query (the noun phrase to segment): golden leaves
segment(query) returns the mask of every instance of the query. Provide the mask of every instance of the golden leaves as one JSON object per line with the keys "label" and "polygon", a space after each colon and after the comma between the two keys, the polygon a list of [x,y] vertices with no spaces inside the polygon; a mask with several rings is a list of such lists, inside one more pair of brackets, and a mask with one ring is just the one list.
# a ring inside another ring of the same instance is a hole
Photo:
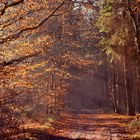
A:
{"label": "golden leaves", "polygon": [[42,67],[46,65],[47,63],[48,65],[48,61],[43,61],[45,62],[42,62],[31,66],[28,68],[33,70],[39,67]]}
{"label": "golden leaves", "polygon": [[32,88],[33,86],[30,82],[20,79],[16,80],[18,81],[12,82],[11,86],[13,86],[17,88],[19,87],[20,88]]}

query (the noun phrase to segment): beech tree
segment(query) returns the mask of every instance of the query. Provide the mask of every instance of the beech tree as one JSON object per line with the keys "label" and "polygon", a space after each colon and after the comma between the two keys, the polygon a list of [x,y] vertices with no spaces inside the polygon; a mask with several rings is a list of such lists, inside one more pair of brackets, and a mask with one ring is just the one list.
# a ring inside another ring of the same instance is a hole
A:
{"label": "beech tree", "polygon": [[[28,0],[30,1],[18,0],[10,1],[5,0],[0,2],[0,49],[1,53],[0,60],[0,71],[1,83],[0,85],[1,89],[0,102],[1,120],[3,120],[1,123],[1,134],[8,137],[7,133],[9,133],[9,131],[13,131],[13,120],[12,122],[13,116],[18,108],[19,111],[21,107],[18,107],[17,99],[16,98],[26,94],[25,93],[29,90],[26,89],[32,89],[36,87],[36,82],[38,81],[31,82],[34,78],[31,78],[31,71],[35,78],[37,73],[33,72],[32,71],[47,64],[49,60],[44,60],[44,62],[33,63],[33,58],[38,57],[43,57],[44,53],[49,49],[50,44],[52,44],[52,37],[45,33],[46,28],[45,27],[45,23],[52,17],[63,14],[61,12],[67,12],[63,9],[69,6],[69,1],[66,0],[62,1],[36,1]],[[7,114],[6,108],[10,111]],[[8,131],[4,131],[5,128]],[[40,86],[38,83],[38,87]],[[29,75],[30,72],[30,77]],[[18,101],[19,103],[19,98]]]}

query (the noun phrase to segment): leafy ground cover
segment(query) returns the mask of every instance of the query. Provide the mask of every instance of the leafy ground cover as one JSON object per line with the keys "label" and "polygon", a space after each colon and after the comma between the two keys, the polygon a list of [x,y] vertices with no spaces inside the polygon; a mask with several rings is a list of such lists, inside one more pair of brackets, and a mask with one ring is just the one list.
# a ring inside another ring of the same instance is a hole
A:
{"label": "leafy ground cover", "polygon": [[33,124],[29,124],[24,126],[24,130],[28,131],[27,132],[26,134],[28,139],[29,135],[31,140],[51,140],[51,138],[54,140],[64,140],[68,139],[69,140],[73,139],[92,140],[129,140],[133,139],[133,134],[130,128],[129,127],[130,122],[135,118],[133,117],[124,115],[112,114],[106,114],[102,113],[96,114],[85,114],[81,113],[77,114],[70,114],[64,113],[66,114],[62,114],[60,119],[59,120],[51,121],[51,124],[47,123],[45,125]]}

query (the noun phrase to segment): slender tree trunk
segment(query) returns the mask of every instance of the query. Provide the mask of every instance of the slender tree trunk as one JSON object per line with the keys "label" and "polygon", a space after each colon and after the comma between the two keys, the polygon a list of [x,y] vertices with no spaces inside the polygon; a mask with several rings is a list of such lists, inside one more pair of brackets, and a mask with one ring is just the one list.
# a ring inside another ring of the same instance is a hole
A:
{"label": "slender tree trunk", "polygon": [[127,114],[130,115],[134,115],[135,113],[134,112],[133,101],[132,97],[131,82],[131,78],[130,80],[131,73],[129,69],[128,62],[130,60],[126,60],[128,59],[127,56],[126,49],[128,48],[124,47],[124,81],[125,79],[124,83],[125,81],[125,86],[126,100],[127,109],[125,110],[127,110]]}
{"label": "slender tree trunk", "polygon": [[138,62],[137,66],[138,70],[136,71],[138,71],[137,78],[137,99],[138,103],[137,110],[139,114],[140,112],[140,56],[138,56]]}
{"label": "slender tree trunk", "polygon": [[119,113],[119,110],[117,102],[117,96],[116,83],[116,77],[114,69],[114,62],[113,64],[112,77],[112,98],[114,110],[115,113]]}
{"label": "slender tree trunk", "polygon": [[119,67],[119,65],[116,70],[116,85],[115,86],[117,94],[117,103],[119,111],[120,114],[122,111],[121,105],[122,103],[122,99],[121,94],[122,96],[120,85],[121,81],[120,83],[120,78],[119,69],[120,71]]}
{"label": "slender tree trunk", "polygon": [[109,90],[108,83],[108,67],[107,56],[105,56],[105,64],[104,77],[105,91],[105,102],[106,106],[108,103],[109,93],[108,88]]}
{"label": "slender tree trunk", "polygon": [[[137,61],[138,59],[137,67],[138,77],[137,75],[137,80],[138,86],[137,84],[138,88],[137,90],[138,104],[138,111],[140,114],[140,18],[139,11],[135,12],[132,10],[131,3],[132,1],[131,0],[127,0],[128,9],[130,16],[132,20],[133,25],[135,32],[135,45],[137,49]],[[136,1],[135,2],[137,6],[138,7],[139,7],[139,3],[140,2]]]}

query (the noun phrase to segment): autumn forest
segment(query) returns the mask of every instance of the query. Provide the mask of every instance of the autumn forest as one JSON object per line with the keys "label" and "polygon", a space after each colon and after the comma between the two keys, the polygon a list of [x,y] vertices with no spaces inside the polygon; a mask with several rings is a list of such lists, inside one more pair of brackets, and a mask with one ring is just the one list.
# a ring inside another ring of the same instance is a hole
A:
{"label": "autumn forest", "polygon": [[0,140],[134,140],[140,139],[140,0],[0,0]]}

